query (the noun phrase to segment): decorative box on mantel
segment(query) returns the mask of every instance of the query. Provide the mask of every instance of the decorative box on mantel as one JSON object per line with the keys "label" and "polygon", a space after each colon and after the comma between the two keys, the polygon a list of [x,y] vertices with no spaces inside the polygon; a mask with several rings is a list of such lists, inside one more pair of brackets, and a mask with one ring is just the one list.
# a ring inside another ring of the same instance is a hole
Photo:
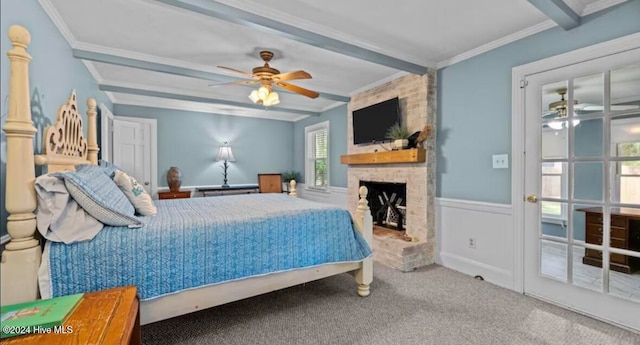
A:
{"label": "decorative box on mantel", "polygon": [[422,148],[413,148],[415,149],[396,150],[379,152],[342,155],[340,159],[341,164],[382,164],[405,163],[421,163],[426,161],[426,150]]}

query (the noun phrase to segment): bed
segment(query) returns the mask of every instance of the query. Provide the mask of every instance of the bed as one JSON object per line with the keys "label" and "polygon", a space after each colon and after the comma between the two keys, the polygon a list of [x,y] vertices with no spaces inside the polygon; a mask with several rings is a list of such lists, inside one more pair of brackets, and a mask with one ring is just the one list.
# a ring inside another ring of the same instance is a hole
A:
{"label": "bed", "polygon": [[[47,241],[43,252],[36,236],[36,220],[35,165],[45,165],[48,173],[74,170],[76,166],[86,164],[97,165],[98,159],[95,99],[87,99],[87,139],[83,137],[82,118],[77,111],[75,93],[59,110],[56,124],[39,134],[32,124],[30,105],[28,65],[31,58],[26,50],[31,36],[23,26],[11,26],[8,33],[13,47],[7,54],[11,65],[8,118],[3,128],[7,139],[7,153],[5,206],[9,214],[6,228],[11,238],[2,253],[1,274],[1,293],[2,305],[124,285],[137,285],[141,301],[141,323],[145,324],[346,272],[354,274],[358,295],[368,297],[373,276],[371,249],[372,233],[372,219],[366,199],[367,188],[361,187],[359,204],[353,216],[343,209],[295,198],[295,180],[291,195],[277,194],[252,194],[223,197],[157,201],[158,216],[139,218],[141,225],[136,228],[105,226],[92,240],[67,244]],[[32,142],[35,135],[43,135],[45,147],[42,155],[34,155]]]}

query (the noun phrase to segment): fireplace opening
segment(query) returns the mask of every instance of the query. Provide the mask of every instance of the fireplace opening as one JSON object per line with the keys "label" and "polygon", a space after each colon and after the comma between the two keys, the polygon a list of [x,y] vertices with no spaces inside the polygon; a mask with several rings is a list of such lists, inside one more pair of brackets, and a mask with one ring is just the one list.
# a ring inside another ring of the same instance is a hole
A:
{"label": "fireplace opening", "polygon": [[360,181],[360,186],[366,186],[369,190],[367,197],[375,225],[384,227],[399,231],[404,231],[406,227],[406,183],[391,183],[371,181]]}

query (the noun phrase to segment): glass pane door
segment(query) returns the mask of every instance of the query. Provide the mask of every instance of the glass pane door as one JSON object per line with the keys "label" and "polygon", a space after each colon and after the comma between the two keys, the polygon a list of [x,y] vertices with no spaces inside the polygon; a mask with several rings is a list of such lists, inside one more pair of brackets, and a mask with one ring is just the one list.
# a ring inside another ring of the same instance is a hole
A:
{"label": "glass pane door", "polygon": [[525,189],[528,194],[525,205],[525,292],[628,327],[640,329],[640,51],[636,50],[529,76],[526,92],[526,164]]}

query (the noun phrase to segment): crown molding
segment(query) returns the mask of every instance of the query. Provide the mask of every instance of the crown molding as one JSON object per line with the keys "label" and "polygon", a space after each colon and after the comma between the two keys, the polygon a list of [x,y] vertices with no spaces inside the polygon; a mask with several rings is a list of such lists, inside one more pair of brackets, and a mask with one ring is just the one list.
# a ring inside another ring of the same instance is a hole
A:
{"label": "crown molding", "polygon": [[345,104],[345,102],[339,102],[339,101],[330,104],[324,107],[320,110],[321,113],[339,106]]}
{"label": "crown molding", "polygon": [[89,72],[98,84],[102,83],[104,79],[102,77],[98,71],[97,70],[94,64],[89,61],[84,60],[80,60],[85,65]]}
{"label": "crown molding", "polygon": [[[537,24],[525,29],[488,43],[437,63],[437,70],[445,67],[465,60],[484,53],[502,46],[557,26],[557,24],[551,20],[547,20],[547,21]],[[582,17],[605,9],[620,4],[629,0],[601,0],[585,6],[581,12],[575,11]],[[573,2],[579,0],[565,0],[570,7],[574,8]]]}
{"label": "crown molding", "polygon": [[[72,49],[79,44],[80,44],[73,35],[68,27],[50,0],[38,0],[40,5],[56,27],[60,33]],[[83,60],[81,60],[87,69],[88,71],[99,85],[103,79],[92,62]],[[107,92],[106,95],[113,103],[114,101],[113,94]]]}
{"label": "crown molding", "polygon": [[578,12],[581,16],[585,16],[605,9],[619,4],[628,1],[626,0],[600,0],[585,6],[582,12]]}
{"label": "crown molding", "polygon": [[37,0],[45,12],[49,17],[62,35],[72,48],[79,42],[75,38],[62,18],[59,13],[54,6],[51,0]]}
{"label": "crown molding", "polygon": [[535,34],[557,26],[557,24],[552,20],[547,20],[543,22],[504,37],[493,41],[448,59],[442,61],[437,64],[437,68],[439,69],[465,60],[492,50],[505,45]]}
{"label": "crown molding", "polygon": [[[80,60],[85,66],[89,72],[98,84],[102,84],[104,80],[96,68],[94,64],[90,61],[84,60]],[[107,97],[112,103],[114,102],[114,98],[113,93],[109,92],[104,92]]]}
{"label": "crown molding", "polygon": [[410,74],[410,73],[404,71],[400,71],[400,72],[395,73],[387,77],[374,82],[356,89],[350,92],[348,96],[352,97],[360,93],[368,90],[383,84]]}

